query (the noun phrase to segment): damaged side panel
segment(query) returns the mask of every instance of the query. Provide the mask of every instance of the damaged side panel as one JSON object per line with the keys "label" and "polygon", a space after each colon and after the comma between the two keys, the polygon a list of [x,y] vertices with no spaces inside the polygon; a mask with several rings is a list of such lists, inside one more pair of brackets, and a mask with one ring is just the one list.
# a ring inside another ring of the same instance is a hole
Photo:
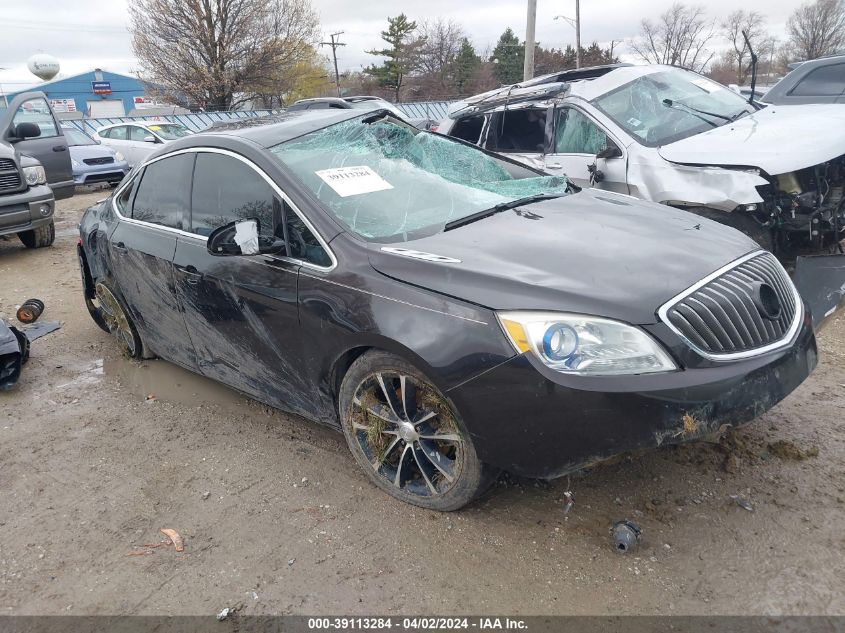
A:
{"label": "damaged side panel", "polygon": [[23,364],[27,361],[29,354],[29,341],[23,332],[13,326],[9,326],[4,320],[0,318],[0,390],[7,390],[12,388],[19,379]]}

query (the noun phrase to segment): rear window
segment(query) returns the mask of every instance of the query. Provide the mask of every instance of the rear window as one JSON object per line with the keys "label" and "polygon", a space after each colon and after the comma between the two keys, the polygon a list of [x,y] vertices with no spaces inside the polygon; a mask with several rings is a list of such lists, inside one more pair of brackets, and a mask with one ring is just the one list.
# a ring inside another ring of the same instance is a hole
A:
{"label": "rear window", "polygon": [[190,214],[190,188],[194,159],[193,152],[170,157],[151,163],[145,168],[140,180],[132,208],[132,218],[138,220],[171,228],[182,229]]}
{"label": "rear window", "polygon": [[814,69],[805,76],[792,90],[790,94],[794,96],[840,96],[845,90],[845,64],[834,64]]}

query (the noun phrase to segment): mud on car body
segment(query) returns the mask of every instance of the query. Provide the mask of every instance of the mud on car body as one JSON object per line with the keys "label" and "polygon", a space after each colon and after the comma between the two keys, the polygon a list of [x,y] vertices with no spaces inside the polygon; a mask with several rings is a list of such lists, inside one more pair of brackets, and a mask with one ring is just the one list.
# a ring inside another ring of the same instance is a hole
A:
{"label": "mud on car body", "polygon": [[80,257],[86,301],[97,323],[116,334],[130,357],[156,355],[231,386],[266,403],[341,429],[356,460],[373,483],[400,500],[439,510],[458,509],[483,492],[500,469],[549,479],[626,450],[694,439],[726,425],[742,425],[773,406],[806,378],[817,362],[810,317],[780,264],[740,232],[697,216],[607,192],[588,190],[463,142],[419,130],[385,112],[335,111],[285,113],[267,120],[251,120],[174,142],[134,170],[110,198],[86,211],[80,227]]}
{"label": "mud on car body", "polygon": [[452,106],[450,117],[440,125],[439,131],[503,153],[552,174],[565,174],[581,186],[589,185],[688,210],[742,230],[784,261],[793,259],[797,252],[824,252],[845,236],[845,110],[834,105],[770,106],[762,109],[724,86],[695,73],[664,65],[614,65],[557,73],[473,97]]}

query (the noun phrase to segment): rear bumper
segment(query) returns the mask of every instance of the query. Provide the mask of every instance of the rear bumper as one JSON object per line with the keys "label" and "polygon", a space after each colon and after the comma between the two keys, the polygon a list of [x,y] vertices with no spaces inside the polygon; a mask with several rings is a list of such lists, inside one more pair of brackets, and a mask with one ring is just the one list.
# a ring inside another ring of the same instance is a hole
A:
{"label": "rear bumper", "polygon": [[55,207],[54,195],[50,187],[43,185],[31,187],[26,191],[16,194],[0,196],[0,235],[13,234],[32,229],[52,221]]}
{"label": "rear bumper", "polygon": [[466,424],[480,458],[489,464],[529,477],[554,478],[623,452],[698,439],[719,430],[724,425],[738,426],[753,420],[783,399],[807,378],[817,364],[817,350],[810,317],[808,313],[792,346],[752,359],[662,374],[623,377],[585,378],[556,374],[529,356],[520,355],[448,392]]}

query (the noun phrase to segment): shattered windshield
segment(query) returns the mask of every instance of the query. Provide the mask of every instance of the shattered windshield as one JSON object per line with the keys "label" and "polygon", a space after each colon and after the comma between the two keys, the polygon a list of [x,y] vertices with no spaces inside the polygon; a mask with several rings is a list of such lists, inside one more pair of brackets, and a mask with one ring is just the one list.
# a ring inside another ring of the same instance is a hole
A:
{"label": "shattered windshield", "polygon": [[744,98],[720,84],[694,73],[678,69],[673,69],[642,76],[593,100],[594,104],[643,144],[652,147],[668,144],[720,126],[753,109]]}
{"label": "shattered windshield", "polygon": [[368,124],[371,118],[361,117],[319,130],[270,148],[274,155],[294,172],[315,195],[329,212],[352,231],[367,240],[381,242],[405,241],[442,231],[447,223],[505,203],[540,194],[565,195],[568,191],[566,178],[558,176],[540,176],[526,168],[501,161],[474,147],[417,129],[387,117]]}

